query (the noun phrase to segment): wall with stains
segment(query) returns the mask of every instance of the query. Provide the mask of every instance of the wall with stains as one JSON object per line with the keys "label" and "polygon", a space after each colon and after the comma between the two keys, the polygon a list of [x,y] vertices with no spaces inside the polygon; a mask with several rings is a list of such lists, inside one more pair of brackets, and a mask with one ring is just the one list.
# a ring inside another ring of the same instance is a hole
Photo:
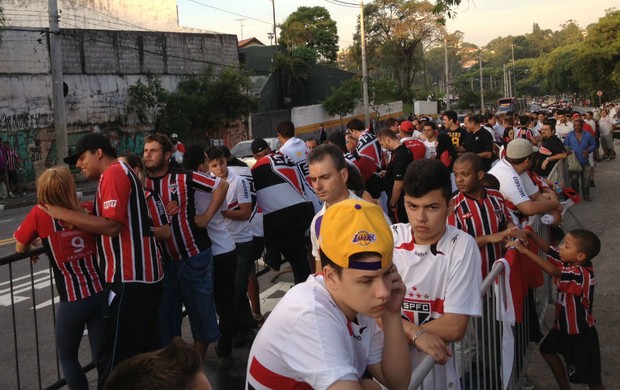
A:
{"label": "wall with stains", "polygon": [[[126,113],[128,88],[139,80],[146,82],[146,73],[158,74],[164,88],[173,91],[182,77],[203,73],[210,66],[216,73],[225,67],[238,65],[237,38],[233,35],[122,31],[85,30],[61,30],[63,53],[63,78],[66,85],[67,133],[69,149],[85,132],[101,132],[108,135],[118,152],[141,152],[145,133],[153,130],[139,125],[135,117]],[[28,29],[9,28],[1,30],[0,51],[0,137],[10,143],[18,153],[23,162],[24,181],[31,183],[43,169],[57,164],[52,104],[52,90],[49,55],[49,37],[47,32]],[[243,137],[243,129],[237,129],[228,136],[233,142]]]}

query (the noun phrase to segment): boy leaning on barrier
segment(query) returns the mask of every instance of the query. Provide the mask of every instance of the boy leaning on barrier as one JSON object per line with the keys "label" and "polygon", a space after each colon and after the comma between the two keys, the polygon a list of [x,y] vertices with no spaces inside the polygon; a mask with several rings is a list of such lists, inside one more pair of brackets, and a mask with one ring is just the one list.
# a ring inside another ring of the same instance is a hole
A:
{"label": "boy leaning on barrier", "polygon": [[[407,389],[411,370],[406,339],[400,317],[400,311],[405,287],[392,260],[393,250],[392,234],[380,207],[361,200],[347,199],[330,206],[322,218],[320,230],[320,254],[323,267],[322,275],[310,275],[305,282],[297,284],[279,302],[260,330],[252,346],[249,356],[246,389],[380,389],[371,377],[391,389]],[[377,324],[376,319],[381,319],[383,331]]]}
{"label": "boy leaning on barrier", "polygon": [[[596,280],[593,273],[592,259],[599,254],[601,245],[599,239],[593,232],[583,229],[576,229],[568,232],[557,249],[549,246],[547,242],[532,232],[527,232],[528,238],[534,241],[538,247],[547,253],[547,258],[543,259],[516,240],[507,243],[507,247],[513,247],[528,257],[547,273],[553,277],[557,292],[555,324],[540,345],[540,351],[550,367],[561,389],[570,389],[570,383],[587,383],[591,389],[605,389],[602,383],[600,353],[598,335],[595,328],[592,305]],[[559,355],[564,357],[564,366]]]}
{"label": "boy leaning on barrier", "polygon": [[440,160],[426,159],[412,162],[407,169],[403,182],[405,207],[409,220],[408,224],[396,224],[392,226],[394,241],[394,262],[407,288],[401,312],[406,333],[410,343],[410,354],[412,366],[417,366],[427,353],[444,366],[436,365],[433,373],[424,379],[424,388],[458,390],[460,386],[455,357],[443,358],[447,343],[463,340],[471,316],[482,316],[481,285],[481,254],[474,238],[453,226],[447,226],[447,218],[454,210],[451,198],[451,182],[449,169]]}

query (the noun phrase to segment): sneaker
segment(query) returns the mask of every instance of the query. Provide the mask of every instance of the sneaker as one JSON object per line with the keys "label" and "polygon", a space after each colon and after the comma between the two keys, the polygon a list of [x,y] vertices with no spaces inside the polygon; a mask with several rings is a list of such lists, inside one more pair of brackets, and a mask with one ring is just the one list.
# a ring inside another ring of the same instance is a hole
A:
{"label": "sneaker", "polygon": [[614,155],[610,157],[609,156],[609,160],[615,160],[616,158],[616,156]]}
{"label": "sneaker", "polygon": [[533,390],[535,389],[535,385],[533,380],[527,376],[524,378],[523,389],[526,390]]}
{"label": "sneaker", "polygon": [[590,187],[596,187],[594,180],[590,180]]}
{"label": "sneaker", "polygon": [[12,199],[15,198],[14,194],[11,192],[9,192],[8,195],[8,197]]}

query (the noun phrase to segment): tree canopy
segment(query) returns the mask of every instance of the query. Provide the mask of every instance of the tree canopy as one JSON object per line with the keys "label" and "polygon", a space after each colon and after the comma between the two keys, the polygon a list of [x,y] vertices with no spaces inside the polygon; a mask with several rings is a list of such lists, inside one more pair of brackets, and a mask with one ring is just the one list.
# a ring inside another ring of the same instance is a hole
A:
{"label": "tree canopy", "polygon": [[287,17],[280,27],[281,31],[279,40],[279,44],[284,47],[294,56],[298,58],[302,58],[308,62],[334,63],[336,61],[338,49],[338,36],[336,22],[332,20],[327,9],[320,6],[309,7],[301,6],[294,12]]}

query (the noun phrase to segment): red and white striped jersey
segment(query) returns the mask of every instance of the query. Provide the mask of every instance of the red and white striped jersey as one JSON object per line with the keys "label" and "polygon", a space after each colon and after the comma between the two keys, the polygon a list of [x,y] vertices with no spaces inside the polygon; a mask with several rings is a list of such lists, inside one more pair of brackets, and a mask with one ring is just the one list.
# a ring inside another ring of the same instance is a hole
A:
{"label": "red and white striped jersey", "polygon": [[[510,222],[510,214],[505,201],[500,192],[493,189],[485,188],[484,194],[481,203],[459,191],[452,199],[455,209],[454,213],[448,216],[448,224],[462,230],[475,238],[481,236],[493,234],[506,229],[508,222]],[[503,256],[503,243],[490,243],[479,247],[482,261],[482,278],[486,277],[492,266],[495,261]]]}
{"label": "red and white striped jersey", "polygon": [[[97,261],[95,235],[78,228],[67,228],[63,222],[53,218],[35,205],[25,218],[14,234],[16,241],[25,245],[30,244],[35,238],[40,237],[52,266],[57,290],[61,301],[75,301],[89,297],[104,290]],[[92,210],[92,203],[85,203],[81,205],[88,210]]]}
{"label": "red and white striped jersey", "polygon": [[588,262],[582,265],[575,265],[561,262],[559,254],[555,248],[550,248],[547,254],[547,260],[562,272],[559,278],[554,277],[553,280],[557,290],[555,321],[554,327],[566,334],[578,334],[593,326],[595,322],[593,315],[593,308],[594,288],[596,284],[596,279],[594,276],[592,263]]}
{"label": "red and white striped jersey", "polygon": [[107,283],[124,282],[154,283],[160,281],[163,277],[163,272],[160,253],[155,241],[153,223],[143,188],[139,179],[130,167],[121,162],[115,162],[104,171],[100,178],[95,199],[94,214],[99,216],[114,220],[122,223],[122,228],[119,234],[115,236],[99,235],[97,239],[99,256],[103,265],[104,279]]}
{"label": "red and white striped jersey", "polygon": [[221,180],[202,173],[188,170],[171,168],[166,175],[156,178],[147,178],[145,186],[159,195],[164,205],[173,201],[177,202],[179,211],[176,215],[170,216],[172,234],[171,238],[165,241],[163,246],[164,258],[178,260],[190,258],[211,247],[211,242],[206,227],[202,228],[196,225],[194,219],[196,215],[195,198],[195,191],[213,192],[218,186]]}

